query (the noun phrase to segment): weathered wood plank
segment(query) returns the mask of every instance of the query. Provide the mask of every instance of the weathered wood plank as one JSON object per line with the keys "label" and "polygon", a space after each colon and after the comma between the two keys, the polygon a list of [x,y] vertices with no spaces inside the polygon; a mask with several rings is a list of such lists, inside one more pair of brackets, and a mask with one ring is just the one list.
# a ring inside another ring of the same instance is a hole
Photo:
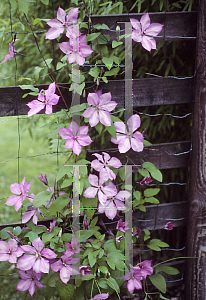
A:
{"label": "weathered wood plank", "polygon": [[[161,12],[157,13],[149,13],[151,21],[151,23],[160,23],[164,25],[163,29],[158,36],[163,36],[155,39],[158,41],[166,40],[165,41],[175,40],[179,40],[181,36],[184,40],[190,37],[196,37],[197,31],[197,12]],[[111,30],[115,30],[117,25],[119,25],[121,30],[123,30],[125,25],[124,26],[123,22],[130,22],[130,18],[134,18],[140,20],[142,14],[134,13],[136,14],[126,14],[96,15],[92,15],[91,17],[93,24],[100,24],[105,23]],[[102,34],[109,34],[111,37],[111,41],[116,39],[116,32],[106,30],[102,30]],[[121,34],[125,34],[122,31]]]}
{"label": "weathered wood plank", "polygon": [[188,203],[187,244],[188,256],[194,258],[187,262],[186,279],[185,281],[186,285],[185,289],[186,293],[185,299],[191,300],[202,299],[206,299],[206,229],[206,149],[206,0],[200,0],[198,8],[197,45],[196,68],[195,100],[192,133],[192,143],[193,147],[191,164],[189,196]]}
{"label": "weathered wood plank", "polygon": [[[133,95],[131,93],[131,98],[133,97],[133,106],[142,106],[161,105],[189,103],[193,102],[193,78],[181,80],[165,77],[167,78],[157,78],[135,79],[133,81]],[[30,109],[26,104],[37,97],[28,95],[26,98],[21,98],[25,93],[30,91],[23,90],[19,87],[0,87],[0,116],[26,115]],[[110,91],[112,95],[112,99],[118,103],[117,108],[123,108],[125,105],[124,88],[125,80],[110,80],[108,83],[100,82],[99,88],[103,90],[103,93]],[[60,88],[68,107],[71,105],[72,94],[69,90],[70,84],[60,84],[61,88]],[[65,104],[61,98],[57,107],[53,107],[53,111],[56,112],[61,108],[65,108]],[[38,89],[47,89],[49,85],[38,85]],[[86,85],[87,88],[95,84],[92,82],[87,82]],[[81,97],[81,103],[86,102],[85,98]],[[94,92],[93,88],[87,90],[87,92]]]}
{"label": "weathered wood plank", "polygon": [[[126,153],[119,153],[118,148],[113,148],[106,152],[113,156],[114,155],[120,159],[123,165],[127,163],[127,157],[129,157],[128,164],[136,165],[140,167],[144,163],[142,162],[148,161],[154,163],[158,169],[165,169],[185,167],[189,166],[190,149],[191,145],[190,140],[185,142],[178,142],[168,143],[156,144],[149,146],[145,146],[143,152],[135,152],[131,150],[125,154]],[[88,152],[87,159],[91,161],[95,158],[92,155],[92,153],[98,153],[103,151],[95,150],[89,150]],[[136,172],[138,169],[138,167],[133,167],[133,171]],[[183,152],[185,154],[179,154]]]}

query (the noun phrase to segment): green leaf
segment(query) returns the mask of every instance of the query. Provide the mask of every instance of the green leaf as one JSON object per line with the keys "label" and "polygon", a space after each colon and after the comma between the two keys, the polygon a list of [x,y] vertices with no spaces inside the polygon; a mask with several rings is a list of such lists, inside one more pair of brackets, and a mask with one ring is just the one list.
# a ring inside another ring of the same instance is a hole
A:
{"label": "green leaf", "polygon": [[155,165],[150,162],[144,162],[142,166],[144,168],[148,170],[153,178],[161,182],[162,182],[162,173],[157,169]]}
{"label": "green leaf", "polygon": [[111,71],[106,71],[104,75],[105,76],[111,76],[115,75],[119,72],[120,68],[118,67],[116,67],[110,70]]}
{"label": "green leaf", "polygon": [[62,241],[69,242],[70,243],[72,238],[72,234],[70,233],[63,233],[61,237]]}
{"label": "green leaf", "polygon": [[[76,163],[76,165],[86,165],[91,164],[91,162],[85,159],[80,159],[82,160],[78,160]],[[81,169],[80,168],[80,170],[81,170]]]}
{"label": "green leaf", "polygon": [[119,167],[118,173],[119,171],[119,175],[122,181],[126,180],[125,179],[125,167],[124,166],[120,168]]}
{"label": "green leaf", "polygon": [[15,227],[13,234],[14,232],[14,235],[18,236],[21,232],[21,228],[22,227],[19,226]]}
{"label": "green leaf", "polygon": [[65,284],[61,281],[58,281],[56,285],[56,289],[61,299],[62,300],[73,300],[74,298],[75,290],[75,286],[72,284],[68,284],[70,283]]}
{"label": "green leaf", "polygon": [[150,175],[148,171],[144,169],[138,169],[138,172],[144,177],[150,177]]}
{"label": "green leaf", "polygon": [[156,251],[161,251],[161,248],[159,247],[168,247],[170,246],[166,243],[161,241],[162,240],[157,239],[154,239],[150,240],[150,241],[147,246],[149,248]]}
{"label": "green leaf", "polygon": [[72,185],[73,181],[73,178],[67,178],[69,179],[65,179],[61,185],[61,188],[64,188]]}
{"label": "green leaf", "polygon": [[93,67],[95,68],[91,68],[88,73],[93,77],[94,77],[94,81],[96,81],[97,77],[99,76],[100,70],[98,67]]}
{"label": "green leaf", "polygon": [[39,89],[34,87],[33,85],[19,85],[20,88],[24,90],[26,89],[34,91],[34,92],[38,92],[39,94]]}
{"label": "green leaf", "polygon": [[166,282],[164,278],[161,274],[157,274],[153,275],[150,275],[149,278],[153,285],[162,292],[165,293],[166,293]]}
{"label": "green leaf", "polygon": [[112,57],[106,58],[108,57],[103,57],[103,59],[102,59],[104,63],[108,70],[112,70],[111,69],[113,65],[113,58]]}
{"label": "green leaf", "polygon": [[25,235],[25,237],[29,237],[30,242],[33,242],[37,237],[38,239],[38,235],[35,233],[31,231]]}
{"label": "green leaf", "polygon": [[170,275],[176,275],[180,273],[179,270],[173,267],[167,266],[160,266],[156,268],[155,271],[156,273],[163,272]]}
{"label": "green leaf", "polygon": [[93,26],[95,29],[102,30],[100,29],[104,30],[102,29],[106,30],[110,30],[110,28],[105,24],[96,24]]}
{"label": "green leaf", "polygon": [[18,0],[19,8],[19,10],[26,14],[28,13],[28,4],[27,0]]}
{"label": "green leaf", "polygon": [[144,196],[147,197],[151,197],[159,193],[160,189],[158,188],[149,188],[144,191]]}
{"label": "green leaf", "polygon": [[108,132],[115,138],[116,138],[116,129],[113,122],[111,125],[112,126],[107,126],[105,127]]}
{"label": "green leaf", "polygon": [[115,290],[119,293],[120,291],[119,286],[116,281],[115,279],[110,277],[110,278],[107,279],[107,282],[110,287]]}
{"label": "green leaf", "polygon": [[159,204],[160,203],[159,200],[154,197],[148,197],[150,198],[145,198],[145,202],[147,202],[155,204]]}
{"label": "green leaf", "polygon": [[140,201],[141,197],[141,192],[139,191],[135,191],[133,194],[135,198],[139,201]]}
{"label": "green leaf", "polygon": [[103,75],[102,80],[106,83],[108,83],[108,79],[104,76]]}
{"label": "green leaf", "polygon": [[88,258],[90,266],[93,267],[96,262],[96,257],[94,257],[94,253],[92,252],[91,251],[88,255]]}
{"label": "green leaf", "polygon": [[66,166],[68,165],[61,167],[59,171],[58,172],[56,179],[56,181],[59,181],[63,176],[67,174],[68,176],[72,177],[73,171],[73,166]]}
{"label": "green leaf", "polygon": [[113,115],[111,115],[111,118],[113,122],[122,122],[122,120],[117,117]]}
{"label": "green leaf", "polygon": [[50,199],[53,193],[52,193],[48,191],[44,191],[39,193],[34,197],[33,204],[34,208],[40,207],[41,206],[45,204],[46,201],[47,203]]}
{"label": "green leaf", "polygon": [[108,268],[104,266],[99,266],[98,268],[103,274],[107,274],[108,272]]}
{"label": "green leaf", "polygon": [[115,48],[124,43],[122,42],[118,42],[114,40],[113,42],[112,40],[112,48]]}
{"label": "green leaf", "polygon": [[115,241],[113,240],[115,239],[113,239],[106,241],[106,243],[104,245],[104,250],[108,253],[112,252],[116,250],[117,250]]}
{"label": "green leaf", "polygon": [[10,0],[11,6],[13,11],[14,10],[17,8],[17,0]]}
{"label": "green leaf", "polygon": [[[108,287],[107,280],[103,278],[100,278],[98,281],[99,286],[104,289],[108,289]],[[104,267],[104,268],[108,269],[105,267]]]}
{"label": "green leaf", "polygon": [[160,294],[157,300],[171,300],[169,298],[165,298],[164,296]]}
{"label": "green leaf", "polygon": [[146,212],[146,209],[144,205],[140,204],[139,206],[138,204],[138,209],[144,212]]}
{"label": "green leaf", "polygon": [[50,4],[49,3],[49,0],[41,0],[42,3],[46,5]]}
{"label": "green leaf", "polygon": [[87,35],[87,42],[91,41],[97,38],[101,33],[99,32],[97,33],[92,33]]}
{"label": "green leaf", "polygon": [[65,198],[65,195],[62,195],[60,196],[56,199],[54,201],[51,205],[49,209],[51,215],[57,214],[56,213],[61,211],[64,207],[68,205],[69,201],[70,201],[68,197]]}
{"label": "green leaf", "polygon": [[98,132],[100,135],[102,133],[103,127],[102,123],[99,122],[95,127],[95,128]]}
{"label": "green leaf", "polygon": [[45,244],[50,241],[55,234],[56,233],[52,232],[50,233],[44,233],[42,236],[42,240],[44,244]]}
{"label": "green leaf", "polygon": [[58,70],[67,65],[67,63],[62,63],[61,61],[57,63],[56,70]]}
{"label": "green leaf", "polygon": [[112,258],[110,257],[109,259],[107,256],[106,260],[108,264],[111,269],[115,270],[115,264]]}
{"label": "green leaf", "polygon": [[80,233],[80,242],[82,242],[90,238],[96,231],[94,230],[81,230]]}

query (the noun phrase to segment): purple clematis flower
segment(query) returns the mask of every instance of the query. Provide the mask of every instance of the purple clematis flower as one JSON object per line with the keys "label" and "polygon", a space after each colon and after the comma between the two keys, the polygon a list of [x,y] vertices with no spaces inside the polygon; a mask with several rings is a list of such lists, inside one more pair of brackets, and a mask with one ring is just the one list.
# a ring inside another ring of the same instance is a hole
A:
{"label": "purple clematis flower", "polygon": [[61,271],[60,272],[60,278],[66,285],[69,280],[70,280],[70,276],[80,274],[80,273],[77,267],[73,266],[70,265],[73,264],[77,264],[80,258],[72,258],[72,256],[65,254],[62,257],[61,255],[61,259],[51,265],[51,269],[55,272]]}
{"label": "purple clematis flower", "polygon": [[[108,197],[112,197],[116,195],[117,191],[116,187],[113,185],[114,186],[106,185],[108,186],[103,186],[103,185],[106,181],[104,175],[99,174],[101,175],[100,176],[99,180],[97,176],[93,174],[90,174],[88,178],[89,181],[91,185],[95,186],[93,187],[89,187],[85,190],[84,195],[85,197],[90,198],[94,198],[98,191],[98,199],[100,203],[104,206]],[[97,182],[99,181],[99,183]]]}
{"label": "purple clematis flower", "polygon": [[12,193],[16,194],[17,195],[13,195],[8,198],[5,204],[9,206],[11,206],[15,204],[15,210],[18,211],[20,207],[21,207],[24,200],[28,197],[28,193],[30,189],[30,182],[26,182],[25,184],[25,177],[24,177],[21,184],[16,183],[12,184],[11,183],[10,189]]}
{"label": "purple clematis flower", "polygon": [[117,242],[121,242],[122,239],[123,241],[124,237],[122,234],[121,236],[117,237],[116,240]]}
{"label": "purple clematis flower", "polygon": [[164,229],[169,230],[173,230],[174,224],[173,226],[172,221],[168,222],[164,227]]}
{"label": "purple clematis flower", "polygon": [[151,260],[146,260],[142,262],[137,264],[138,265],[132,268],[136,271],[141,270],[141,274],[143,277],[144,278],[148,277],[146,276],[149,275],[153,274],[154,269],[151,266]]}
{"label": "purple clematis flower", "polygon": [[47,248],[43,249],[44,245],[44,244],[39,237],[32,242],[33,247],[28,245],[26,245],[20,246],[22,250],[27,254],[25,255],[24,255],[19,259],[17,264],[17,268],[21,270],[28,270],[32,268],[37,273],[41,273],[41,272],[45,273],[49,273],[49,260],[52,259],[56,258],[57,254],[55,254],[52,250]]}
{"label": "purple clematis flower", "polygon": [[87,42],[86,35],[75,38],[71,38],[69,42],[63,42],[59,44],[60,49],[63,53],[68,54],[68,59],[69,63],[73,63],[76,61],[79,65],[83,65],[85,61],[85,57],[89,56],[93,51],[87,44]]}
{"label": "purple clematis flower", "polygon": [[124,222],[123,222],[121,218],[120,219],[118,222],[116,229],[117,229],[122,232],[125,232],[125,230],[131,229],[128,227],[127,226],[129,222],[128,221]]}
{"label": "purple clematis flower", "polygon": [[[77,253],[79,253],[81,249],[77,246],[77,240],[76,238],[72,238],[71,243],[71,244],[67,242],[65,242],[66,245],[69,250],[72,254]],[[66,251],[68,251],[67,249]]]}
{"label": "purple clematis flower", "polygon": [[14,44],[13,46],[14,42],[15,42],[19,39],[15,39],[17,40],[13,40],[10,44],[9,42],[9,51],[6,55],[4,59],[0,64],[4,63],[9,60],[11,60],[12,57],[16,55],[17,51],[14,46]]}
{"label": "purple clematis flower", "polygon": [[[27,207],[27,212],[25,212],[22,218],[22,223],[26,223],[32,218],[33,223],[36,225],[37,225],[38,219],[37,213],[38,214],[42,216],[44,216],[41,212],[39,208],[34,208],[33,205],[31,205]],[[33,200],[35,196],[33,193],[28,196],[28,198],[33,204]]]}
{"label": "purple clematis flower", "polygon": [[55,82],[54,82],[50,84],[47,90],[44,90],[42,89],[39,94],[37,100],[34,100],[26,104],[30,109],[28,113],[28,115],[29,117],[35,114],[36,114],[46,107],[45,112],[47,114],[51,114],[52,112],[52,106],[57,104],[59,100],[60,96],[59,96],[55,94],[56,88]]}
{"label": "purple clematis flower", "polygon": [[89,270],[90,266],[81,266],[80,265],[79,270],[84,278],[85,276],[86,275],[90,275],[90,268]]}
{"label": "purple clematis flower", "polygon": [[140,236],[141,231],[137,226],[134,232],[133,233],[134,238],[136,236]]}
{"label": "purple clematis flower", "polygon": [[148,12],[141,17],[140,21],[137,20],[132,18],[130,21],[135,30],[133,30],[131,37],[134,41],[139,42],[141,42],[142,46],[148,51],[151,51],[151,49],[156,49],[156,42],[153,36],[156,36],[161,32],[163,25],[159,23],[154,23],[150,24],[150,18]]}
{"label": "purple clematis flower", "polygon": [[92,298],[89,300],[98,300],[107,299],[109,297],[109,293],[101,293],[103,294],[98,294],[96,295]]}
{"label": "purple clematis flower", "polygon": [[110,155],[104,152],[101,153],[104,155],[101,155],[97,153],[91,154],[94,155],[99,159],[97,159],[92,161],[91,163],[91,167],[96,170],[96,171],[101,172],[104,170],[106,171],[108,179],[114,180],[116,177],[116,175],[114,173],[108,166],[113,166],[111,167],[117,168],[121,167],[122,164],[118,158],[114,157],[111,158]]}
{"label": "purple clematis flower", "polygon": [[7,261],[7,260],[11,263],[16,263],[17,261],[17,257],[21,256],[24,253],[20,247],[18,247],[18,244],[16,240],[14,239],[10,239],[8,242],[8,243],[4,241],[0,241],[0,261]]}
{"label": "purple clematis flower", "polygon": [[89,123],[91,127],[92,127],[96,126],[100,121],[103,125],[107,126],[111,126],[111,119],[110,112],[115,108],[117,104],[115,101],[111,101],[111,94],[110,92],[102,94],[102,90],[100,90],[95,93],[89,93],[87,99],[88,104],[91,106],[84,111],[83,115],[85,118],[89,118]]}
{"label": "purple clematis flower", "polygon": [[47,175],[45,174],[46,175],[41,174],[41,177],[36,177],[47,186],[48,186],[48,184]]}
{"label": "purple clematis flower", "polygon": [[47,228],[47,233],[51,233],[52,229],[54,228],[56,224],[56,220],[52,220],[54,221],[50,222],[50,226],[51,227]]}
{"label": "purple clematis flower", "polygon": [[103,205],[100,204],[98,208],[98,212],[103,213],[103,211],[108,218],[113,220],[115,217],[117,213],[117,209],[123,211],[126,209],[126,208],[123,202],[121,202],[130,197],[130,193],[127,191],[122,191],[118,192],[115,186],[112,182],[109,182],[109,183],[105,185],[105,187],[109,187],[113,190],[115,191],[115,195],[112,196],[107,199],[105,204]]}
{"label": "purple clematis flower", "polygon": [[142,185],[150,183],[154,180],[151,179],[151,175],[150,177],[145,177],[141,182],[140,180],[140,185]]}
{"label": "purple clematis flower", "polygon": [[113,143],[118,144],[118,148],[120,153],[124,153],[128,151],[132,146],[133,151],[139,152],[143,151],[143,140],[144,138],[142,134],[138,131],[135,129],[139,128],[141,123],[139,115],[135,114],[130,117],[127,122],[128,130],[123,122],[115,122],[114,125],[116,129],[117,133],[116,134],[117,138],[112,137],[111,140]]}
{"label": "purple clematis flower", "polygon": [[35,285],[36,283],[37,287],[41,288],[45,287],[38,281],[41,279],[41,273],[37,273],[33,271],[33,273],[32,274],[32,270],[28,270],[27,273],[21,270],[18,270],[19,274],[22,279],[17,285],[17,290],[22,291],[26,291],[27,289],[32,297],[35,291]]}
{"label": "purple clematis flower", "polygon": [[69,127],[69,129],[67,128],[63,128],[59,129],[59,133],[62,138],[65,139],[66,139],[65,147],[68,148],[72,148],[73,152],[77,155],[79,155],[81,152],[81,146],[87,146],[92,143],[92,142],[91,138],[87,135],[88,131],[88,126],[81,126],[79,129],[77,123],[74,121],[72,121]]}
{"label": "purple clematis flower", "polygon": [[72,8],[69,12],[67,16],[66,13],[60,6],[57,11],[57,18],[59,21],[52,19],[46,23],[51,27],[48,31],[46,35],[46,39],[48,39],[52,40],[58,37],[59,37],[59,35],[63,33],[66,28],[66,35],[69,39],[70,35],[70,25],[77,22],[78,14],[78,8]]}
{"label": "purple clematis flower", "polygon": [[138,289],[142,289],[142,285],[141,281],[143,278],[142,274],[141,269],[137,269],[131,268],[129,273],[128,271],[128,273],[124,275],[124,281],[128,281],[126,286],[130,294],[133,294],[135,287],[138,291]]}
{"label": "purple clematis flower", "polygon": [[89,227],[88,220],[83,220],[83,224],[86,230],[89,230]]}

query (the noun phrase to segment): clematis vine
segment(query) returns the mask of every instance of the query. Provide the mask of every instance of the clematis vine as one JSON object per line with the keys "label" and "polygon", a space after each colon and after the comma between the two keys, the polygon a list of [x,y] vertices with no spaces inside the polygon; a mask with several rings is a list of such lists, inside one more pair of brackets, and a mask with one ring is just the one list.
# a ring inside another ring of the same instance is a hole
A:
{"label": "clematis vine", "polygon": [[89,123],[91,127],[92,127],[96,126],[100,121],[103,125],[107,126],[111,126],[111,119],[110,112],[115,108],[117,104],[115,101],[111,101],[111,94],[110,92],[102,94],[102,90],[100,90],[95,93],[89,93],[87,99],[88,104],[91,106],[84,111],[83,115],[85,118],[89,118]]}
{"label": "clematis vine", "polygon": [[23,251],[27,254],[25,254],[19,259],[17,264],[17,268],[21,270],[28,270],[32,268],[37,273],[49,273],[49,265],[50,267],[49,261],[50,259],[54,259],[58,256],[51,249],[45,248],[44,249],[44,244],[40,238],[41,237],[37,238],[32,242],[32,246],[28,245],[26,245],[20,246]]}
{"label": "clematis vine", "polygon": [[72,121],[69,127],[70,128],[63,128],[59,129],[59,135],[64,139],[66,139],[65,148],[72,148],[73,152],[77,155],[79,155],[81,152],[81,146],[87,146],[92,143],[92,142],[91,138],[87,135],[88,131],[88,126],[81,126],[79,129],[77,123],[74,121]]}
{"label": "clematis vine", "polygon": [[39,280],[41,279],[41,273],[36,273],[34,270],[32,274],[32,269],[31,269],[26,272],[21,270],[18,270],[19,274],[22,279],[17,285],[17,290],[22,291],[26,291],[27,289],[32,297],[35,291],[35,284],[38,288],[42,288],[45,286],[41,284]]}
{"label": "clematis vine", "polygon": [[11,263],[16,263],[17,261],[17,257],[19,257],[24,253],[20,247],[18,245],[17,241],[14,239],[10,239],[8,242],[8,243],[5,241],[0,241],[0,261],[8,261]]}
{"label": "clematis vine", "polygon": [[30,182],[25,182],[25,177],[24,177],[21,184],[16,183],[12,184],[11,183],[10,189],[12,193],[17,194],[15,195],[11,195],[7,200],[5,204],[9,206],[11,206],[15,204],[15,209],[17,212],[22,205],[24,200],[28,197],[28,193],[30,189]]}
{"label": "clematis vine", "polygon": [[159,23],[154,23],[150,24],[150,18],[148,12],[141,17],[140,21],[139,21],[135,19],[131,18],[130,21],[135,30],[133,30],[131,37],[135,42],[141,42],[143,49],[144,47],[147,51],[151,51],[151,49],[156,49],[156,42],[153,36],[156,36],[161,32],[163,25]]}
{"label": "clematis vine", "polygon": [[102,152],[103,155],[101,155],[97,153],[91,154],[94,155],[99,159],[91,161],[91,167],[97,171],[101,173],[104,170],[107,175],[108,179],[114,180],[116,177],[115,173],[108,167],[111,166],[115,168],[120,168],[122,164],[118,158],[114,157],[111,158],[110,155],[105,152]]}
{"label": "clematis vine", "polygon": [[63,42],[59,44],[59,47],[60,49],[63,53],[68,54],[68,59],[69,63],[72,63],[77,62],[77,64],[82,65],[83,65],[85,61],[85,57],[89,56],[93,51],[87,44],[86,34],[77,38],[71,38],[69,42]]}
{"label": "clematis vine", "polygon": [[66,35],[69,39],[70,35],[70,25],[77,22],[78,14],[78,8],[72,8],[66,16],[66,13],[60,6],[57,11],[57,18],[59,21],[52,19],[46,23],[51,27],[48,31],[46,35],[46,39],[48,39],[52,40],[58,37],[59,37],[59,35],[63,33],[66,28]]}
{"label": "clematis vine", "polygon": [[118,148],[120,153],[124,153],[128,151],[132,146],[133,151],[139,152],[143,151],[143,144],[144,136],[138,131],[136,131],[140,126],[141,123],[139,115],[135,114],[130,117],[127,121],[127,125],[128,129],[126,127],[124,123],[122,122],[114,122],[114,126],[115,126],[117,132],[116,135],[117,138],[112,137],[111,140],[113,143],[118,144]]}
{"label": "clematis vine", "polygon": [[57,104],[59,100],[60,96],[59,96],[55,94],[56,88],[55,82],[54,82],[50,84],[47,90],[44,90],[42,89],[39,94],[37,100],[33,100],[30,102],[26,104],[30,109],[28,113],[28,115],[29,117],[39,112],[43,109],[45,108],[45,113],[47,114],[51,114],[52,112],[52,106]]}
{"label": "clematis vine", "polygon": [[13,44],[15,43],[13,42],[15,42],[19,39],[15,39],[17,40],[13,40],[10,44],[9,42],[9,51],[6,55],[4,59],[0,64],[4,63],[9,60],[16,55],[17,51]]}

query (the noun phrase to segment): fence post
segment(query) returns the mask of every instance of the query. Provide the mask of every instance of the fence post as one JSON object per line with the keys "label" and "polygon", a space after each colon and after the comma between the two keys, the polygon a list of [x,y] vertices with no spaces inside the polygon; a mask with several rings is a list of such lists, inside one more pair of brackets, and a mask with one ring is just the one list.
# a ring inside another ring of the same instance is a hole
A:
{"label": "fence post", "polygon": [[200,0],[198,10],[196,57],[196,67],[195,90],[195,97],[193,121],[192,136],[192,150],[189,192],[188,202],[187,243],[187,255],[195,258],[187,259],[186,280],[186,287],[185,291],[187,300],[202,300],[206,299],[206,216],[206,0]]}

